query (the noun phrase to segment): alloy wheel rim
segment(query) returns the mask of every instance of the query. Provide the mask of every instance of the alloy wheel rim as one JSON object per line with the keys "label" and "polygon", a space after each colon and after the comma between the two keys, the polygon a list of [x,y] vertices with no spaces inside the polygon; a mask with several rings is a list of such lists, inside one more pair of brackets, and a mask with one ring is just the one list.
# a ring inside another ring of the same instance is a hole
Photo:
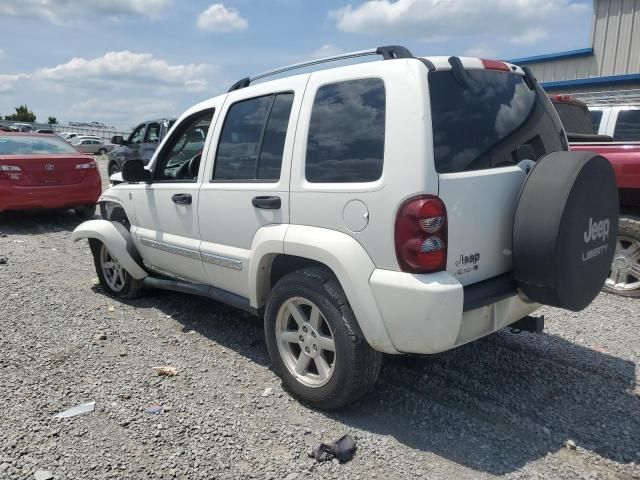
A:
{"label": "alloy wheel rim", "polygon": [[279,354],[290,374],[306,386],[317,388],[321,387],[329,382],[335,370],[336,358],[336,351],[334,336],[330,326],[318,306],[309,300],[301,297],[293,297],[284,302],[280,307],[276,320],[276,337]]}
{"label": "alloy wheel rim", "polygon": [[113,257],[105,245],[102,245],[100,255],[100,263],[103,276],[108,286],[115,292],[119,292],[123,290],[126,282],[126,272],[117,259]]}
{"label": "alloy wheel rim", "polygon": [[616,249],[614,257],[608,277],[605,282],[606,286],[613,290],[622,291],[630,291],[640,289],[640,241],[624,236],[618,236],[616,244]]}

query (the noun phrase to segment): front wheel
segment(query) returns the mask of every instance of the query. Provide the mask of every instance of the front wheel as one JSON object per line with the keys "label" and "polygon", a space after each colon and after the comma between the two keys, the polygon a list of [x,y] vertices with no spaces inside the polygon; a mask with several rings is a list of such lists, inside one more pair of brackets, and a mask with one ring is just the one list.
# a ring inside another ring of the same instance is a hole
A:
{"label": "front wheel", "polygon": [[101,148],[100,150],[99,148],[98,154],[101,155],[101,156],[106,154],[107,152],[107,150],[103,148]]}
{"label": "front wheel", "polygon": [[337,409],[355,401],[366,392],[376,381],[382,361],[382,354],[372,349],[364,338],[340,285],[331,272],[323,268],[310,268],[288,274],[277,283],[270,294],[265,313],[265,332],[268,350],[272,361],[274,370],[294,396],[316,408],[327,410]]}
{"label": "front wheel", "polygon": [[140,297],[143,293],[143,286],[142,282],[133,278],[124,268],[103,243],[95,239],[91,239],[90,244],[96,270],[100,284],[103,290],[110,295],[116,297],[131,299]]}
{"label": "front wheel", "polygon": [[619,230],[616,245],[616,250],[609,275],[605,282],[604,291],[623,296],[636,297],[640,297],[640,217],[622,216],[619,221]]}

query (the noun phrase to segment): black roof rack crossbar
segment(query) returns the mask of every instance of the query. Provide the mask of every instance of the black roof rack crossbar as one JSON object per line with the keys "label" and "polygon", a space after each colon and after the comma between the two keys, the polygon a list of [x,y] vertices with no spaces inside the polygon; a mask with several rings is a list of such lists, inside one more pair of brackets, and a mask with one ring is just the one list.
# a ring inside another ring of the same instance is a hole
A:
{"label": "black roof rack crossbar", "polygon": [[271,76],[276,75],[298,69],[330,62],[375,55],[381,55],[384,60],[407,58],[415,58],[407,48],[400,46],[382,46],[375,49],[364,50],[340,54],[333,56],[307,61],[285,66],[258,74],[254,76],[244,78],[235,83],[228,91],[232,91],[247,87],[253,82]]}

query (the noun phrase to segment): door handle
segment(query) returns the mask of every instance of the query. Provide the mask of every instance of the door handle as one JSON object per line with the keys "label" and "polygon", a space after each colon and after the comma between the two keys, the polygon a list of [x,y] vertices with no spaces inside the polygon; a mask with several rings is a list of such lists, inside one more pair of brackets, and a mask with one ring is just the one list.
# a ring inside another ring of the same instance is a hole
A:
{"label": "door handle", "polygon": [[192,196],[189,194],[174,194],[172,197],[172,201],[177,204],[186,205],[191,205],[192,203]]}
{"label": "door handle", "polygon": [[252,199],[252,205],[257,208],[264,209],[281,209],[281,201],[280,197],[276,196],[257,196]]}

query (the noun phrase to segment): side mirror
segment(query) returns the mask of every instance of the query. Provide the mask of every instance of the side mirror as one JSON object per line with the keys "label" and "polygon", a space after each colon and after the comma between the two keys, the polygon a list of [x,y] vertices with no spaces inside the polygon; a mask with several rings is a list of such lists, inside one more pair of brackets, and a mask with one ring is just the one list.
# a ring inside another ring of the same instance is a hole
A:
{"label": "side mirror", "polygon": [[142,182],[147,183],[151,183],[151,171],[144,169],[144,164],[142,160],[129,160],[124,162],[122,166],[122,178],[125,182],[134,183],[140,183]]}
{"label": "side mirror", "polygon": [[123,136],[119,135],[118,135],[111,137],[111,143],[116,145],[120,145],[124,143],[124,141]]}

